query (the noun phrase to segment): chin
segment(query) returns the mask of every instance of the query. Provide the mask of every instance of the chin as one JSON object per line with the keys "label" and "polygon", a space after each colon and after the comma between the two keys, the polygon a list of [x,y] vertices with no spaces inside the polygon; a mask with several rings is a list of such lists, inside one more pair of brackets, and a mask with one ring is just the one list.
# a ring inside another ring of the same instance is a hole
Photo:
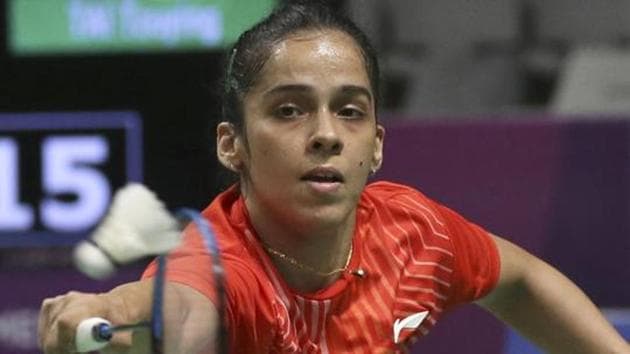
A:
{"label": "chin", "polygon": [[336,205],[312,206],[306,208],[300,212],[300,217],[305,223],[310,225],[313,227],[325,227],[323,228],[336,227],[342,225],[348,221],[349,217],[353,216],[355,208],[353,208],[347,205],[339,204],[334,204]]}

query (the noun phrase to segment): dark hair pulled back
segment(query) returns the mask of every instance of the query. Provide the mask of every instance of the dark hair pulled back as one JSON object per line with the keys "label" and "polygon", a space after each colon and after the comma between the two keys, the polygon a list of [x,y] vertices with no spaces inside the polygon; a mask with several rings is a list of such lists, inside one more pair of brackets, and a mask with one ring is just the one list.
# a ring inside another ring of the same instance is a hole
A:
{"label": "dark hair pulled back", "polygon": [[242,106],[242,99],[256,82],[261,70],[270,56],[274,46],[289,36],[300,31],[315,29],[329,29],[341,31],[353,38],[361,51],[372,90],[377,98],[379,94],[379,69],[376,54],[367,37],[353,22],[343,15],[335,11],[324,2],[312,0],[296,0],[287,2],[276,9],[267,17],[242,34],[229,53],[225,71],[223,95],[222,119],[233,124],[239,132],[243,129],[244,121]]}

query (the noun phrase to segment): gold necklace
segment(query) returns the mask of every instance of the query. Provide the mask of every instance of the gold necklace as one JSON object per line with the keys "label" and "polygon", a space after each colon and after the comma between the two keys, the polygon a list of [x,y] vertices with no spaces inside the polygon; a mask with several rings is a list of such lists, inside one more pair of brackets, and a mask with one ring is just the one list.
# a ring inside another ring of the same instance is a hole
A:
{"label": "gold necklace", "polygon": [[347,258],[345,263],[342,268],[337,268],[327,272],[323,272],[310,265],[302,263],[298,261],[294,258],[283,253],[277,250],[272,248],[265,243],[261,242],[264,247],[269,253],[274,255],[278,257],[283,261],[301,270],[308,271],[315,274],[319,276],[325,277],[329,276],[346,271],[351,259],[353,251],[353,247],[351,243]]}

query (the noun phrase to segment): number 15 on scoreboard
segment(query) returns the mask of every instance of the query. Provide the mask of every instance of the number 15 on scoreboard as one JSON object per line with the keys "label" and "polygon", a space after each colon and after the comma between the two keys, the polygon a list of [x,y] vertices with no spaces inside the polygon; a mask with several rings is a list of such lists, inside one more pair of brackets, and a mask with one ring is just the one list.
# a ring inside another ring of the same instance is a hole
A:
{"label": "number 15 on scoreboard", "polygon": [[109,204],[112,192],[130,181],[142,182],[142,135],[140,118],[133,112],[81,112],[68,113],[0,114],[0,247],[42,246],[69,245],[82,238],[103,216]]}

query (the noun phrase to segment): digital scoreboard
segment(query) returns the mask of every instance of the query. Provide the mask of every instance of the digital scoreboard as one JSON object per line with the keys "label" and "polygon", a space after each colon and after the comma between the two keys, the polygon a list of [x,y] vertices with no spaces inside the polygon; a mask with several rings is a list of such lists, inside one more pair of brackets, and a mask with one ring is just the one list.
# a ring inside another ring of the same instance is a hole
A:
{"label": "digital scoreboard", "polygon": [[140,117],[132,112],[78,112],[74,113],[50,113],[0,114],[0,247],[53,246],[71,245],[83,237],[96,226],[107,210],[114,190],[131,181],[142,181],[142,129]]}

